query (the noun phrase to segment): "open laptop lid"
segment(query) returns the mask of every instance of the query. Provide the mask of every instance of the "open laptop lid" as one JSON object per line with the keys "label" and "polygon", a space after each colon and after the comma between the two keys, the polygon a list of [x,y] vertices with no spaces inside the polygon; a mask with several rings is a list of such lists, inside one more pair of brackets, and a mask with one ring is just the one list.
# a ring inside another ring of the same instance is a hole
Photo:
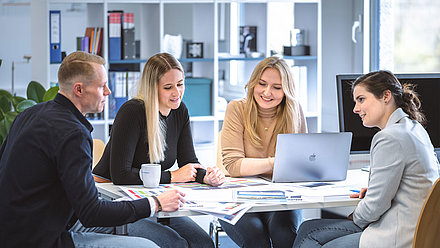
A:
{"label": "open laptop lid", "polygon": [[277,144],[276,148],[274,169],[272,178],[272,182],[296,182],[319,181],[337,181],[346,179],[352,136],[352,132],[343,132],[339,133],[316,133],[294,134],[279,134],[277,138]]}

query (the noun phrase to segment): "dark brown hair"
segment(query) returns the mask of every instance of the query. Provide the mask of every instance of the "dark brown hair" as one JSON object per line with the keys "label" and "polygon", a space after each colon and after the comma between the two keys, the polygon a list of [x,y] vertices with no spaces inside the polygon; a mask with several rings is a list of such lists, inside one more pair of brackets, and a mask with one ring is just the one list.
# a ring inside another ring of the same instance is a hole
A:
{"label": "dark brown hair", "polygon": [[373,94],[377,99],[381,98],[386,90],[390,90],[391,93],[396,103],[397,107],[402,108],[404,112],[409,115],[410,119],[418,121],[420,124],[425,125],[426,119],[424,115],[421,111],[421,102],[418,97],[417,93],[414,90],[414,85],[406,83],[402,85],[400,82],[392,72],[384,70],[379,71],[371,72],[360,77],[355,80],[352,85],[352,94],[354,89],[357,85],[361,85],[365,87],[367,91]]}

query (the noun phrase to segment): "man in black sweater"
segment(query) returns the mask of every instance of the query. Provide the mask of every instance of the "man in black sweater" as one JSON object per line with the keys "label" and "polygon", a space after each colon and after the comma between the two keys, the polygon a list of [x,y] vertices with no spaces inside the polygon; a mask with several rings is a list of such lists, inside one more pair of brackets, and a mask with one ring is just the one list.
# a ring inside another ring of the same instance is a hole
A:
{"label": "man in black sweater", "polygon": [[[87,113],[102,112],[106,96],[110,94],[107,84],[107,75],[104,67],[105,61],[101,57],[81,52],[75,52],[66,57],[60,67],[58,74],[60,90],[54,100],[31,107],[17,116],[0,151],[0,247],[58,247],[91,246],[96,245],[118,247],[158,247],[151,241],[143,238],[111,235],[113,227],[133,222],[152,215],[161,209],[165,211],[176,211],[182,204],[184,195],[176,190],[167,191],[156,198],[149,198],[133,201],[112,202],[100,200],[91,172],[92,156],[92,143],[91,132],[93,128],[84,116]],[[86,228],[77,228],[81,224],[87,227],[96,227],[93,232]],[[76,222],[75,229],[70,229]]]}

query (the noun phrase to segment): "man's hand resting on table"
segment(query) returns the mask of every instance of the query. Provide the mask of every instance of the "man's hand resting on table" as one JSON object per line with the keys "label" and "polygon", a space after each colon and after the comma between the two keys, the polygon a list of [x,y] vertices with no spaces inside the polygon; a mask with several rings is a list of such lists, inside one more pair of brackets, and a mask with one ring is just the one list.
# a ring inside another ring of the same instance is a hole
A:
{"label": "man's hand resting on table", "polygon": [[[162,211],[167,212],[172,212],[176,211],[181,207],[182,207],[184,202],[186,201],[184,198],[185,194],[175,189],[173,190],[169,190],[164,192],[158,196],[157,197],[162,208]],[[157,211],[158,210],[158,206],[157,205],[156,210]]]}
{"label": "man's hand resting on table", "polygon": [[222,185],[225,181],[225,176],[221,169],[217,167],[208,167],[206,170],[206,174],[203,180],[204,183],[213,186],[218,186]]}

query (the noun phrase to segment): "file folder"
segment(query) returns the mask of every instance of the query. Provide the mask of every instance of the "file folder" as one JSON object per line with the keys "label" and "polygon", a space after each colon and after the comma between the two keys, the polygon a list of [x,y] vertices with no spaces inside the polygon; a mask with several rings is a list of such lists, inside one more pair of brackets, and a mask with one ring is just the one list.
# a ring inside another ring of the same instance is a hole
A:
{"label": "file folder", "polygon": [[136,47],[135,36],[134,17],[134,13],[124,13],[123,16],[123,33],[122,38],[123,42],[122,57],[125,60],[136,59]]}
{"label": "file folder", "polygon": [[103,33],[103,28],[101,27],[97,29],[99,30],[98,42],[97,48],[97,52],[96,54],[100,56],[102,56],[101,47],[102,47]]}
{"label": "file folder", "polygon": [[109,12],[109,38],[108,36],[109,42],[109,60],[121,60],[121,49],[122,45],[121,32],[122,27],[121,23],[122,15],[122,11],[115,11],[113,12]]}
{"label": "file folder", "polygon": [[50,30],[50,62],[53,63],[60,63],[62,59],[61,52],[61,11],[57,10],[52,10],[51,9],[49,18]]}
{"label": "file folder", "polygon": [[87,47],[86,45],[85,50],[86,48],[85,52],[90,53],[92,52],[92,47],[94,40],[93,42],[94,28],[92,27],[87,27],[85,33],[85,37],[88,37]]}
{"label": "file folder", "polygon": [[89,48],[88,50],[89,46],[89,38],[88,36],[84,36],[83,38],[82,36],[81,45],[81,51],[88,52]]}

